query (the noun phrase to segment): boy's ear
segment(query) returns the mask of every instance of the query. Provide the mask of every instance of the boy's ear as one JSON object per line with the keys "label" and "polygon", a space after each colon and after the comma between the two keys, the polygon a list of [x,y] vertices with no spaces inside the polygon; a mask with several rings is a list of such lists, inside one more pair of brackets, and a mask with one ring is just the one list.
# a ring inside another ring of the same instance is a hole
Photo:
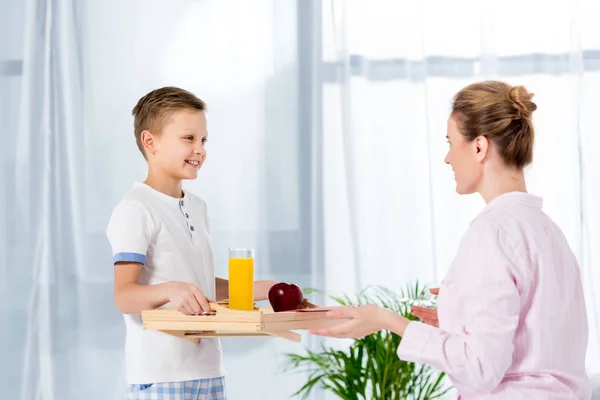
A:
{"label": "boy's ear", "polygon": [[156,151],[155,146],[155,139],[153,135],[150,131],[146,130],[144,130],[141,134],[141,142],[146,152],[150,154],[155,154]]}

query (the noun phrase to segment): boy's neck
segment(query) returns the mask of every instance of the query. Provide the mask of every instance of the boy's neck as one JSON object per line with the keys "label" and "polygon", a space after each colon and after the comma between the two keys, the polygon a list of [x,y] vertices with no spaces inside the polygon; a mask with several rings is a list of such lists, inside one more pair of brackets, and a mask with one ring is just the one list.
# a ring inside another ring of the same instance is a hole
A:
{"label": "boy's neck", "polygon": [[157,176],[150,171],[144,183],[154,189],[158,191],[171,197],[178,198],[183,198],[182,181],[162,176]]}

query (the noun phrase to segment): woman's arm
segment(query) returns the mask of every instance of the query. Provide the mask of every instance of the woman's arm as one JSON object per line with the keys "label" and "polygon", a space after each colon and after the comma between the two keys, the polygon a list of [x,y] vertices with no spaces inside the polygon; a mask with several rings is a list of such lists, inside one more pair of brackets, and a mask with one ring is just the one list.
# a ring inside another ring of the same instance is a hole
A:
{"label": "woman's arm", "polygon": [[498,231],[492,229],[482,234],[474,247],[469,247],[467,275],[454,278],[465,281],[464,287],[469,289],[455,294],[461,296],[464,307],[449,317],[459,318],[463,323],[462,332],[455,334],[422,323],[412,322],[401,316],[374,305],[370,305],[357,308],[345,308],[330,312],[333,318],[349,318],[348,322],[329,329],[314,330],[310,333],[336,337],[362,337],[382,329],[387,329],[403,337],[397,353],[400,358],[409,361],[428,364],[447,373],[455,379],[482,392],[490,392],[498,386],[512,362],[514,349],[513,342],[516,329],[519,321],[520,305],[520,296],[510,267],[511,263],[510,258],[505,252]]}

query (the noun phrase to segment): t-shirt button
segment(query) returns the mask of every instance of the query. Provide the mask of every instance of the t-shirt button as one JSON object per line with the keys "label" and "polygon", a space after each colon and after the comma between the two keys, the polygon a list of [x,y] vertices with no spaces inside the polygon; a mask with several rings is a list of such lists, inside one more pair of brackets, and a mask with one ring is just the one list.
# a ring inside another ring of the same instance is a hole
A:
{"label": "t-shirt button", "polygon": [[181,206],[184,206],[184,202],[182,199],[180,202]]}
{"label": "t-shirt button", "polygon": [[189,217],[188,213],[185,213],[185,217],[188,218],[189,218]]}
{"label": "t-shirt button", "polygon": [[194,231],[194,227],[192,226],[190,226],[190,230],[193,231]]}

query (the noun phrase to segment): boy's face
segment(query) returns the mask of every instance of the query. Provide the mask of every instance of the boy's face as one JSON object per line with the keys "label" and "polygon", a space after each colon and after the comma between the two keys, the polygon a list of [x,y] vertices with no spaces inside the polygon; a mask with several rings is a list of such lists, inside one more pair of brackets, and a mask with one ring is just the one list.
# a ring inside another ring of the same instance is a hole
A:
{"label": "boy's face", "polygon": [[172,113],[168,123],[164,127],[161,134],[153,136],[153,147],[148,159],[152,164],[171,177],[177,180],[190,179],[195,179],[206,157],[205,145],[208,137],[206,117],[204,111],[192,110],[180,110]]}

